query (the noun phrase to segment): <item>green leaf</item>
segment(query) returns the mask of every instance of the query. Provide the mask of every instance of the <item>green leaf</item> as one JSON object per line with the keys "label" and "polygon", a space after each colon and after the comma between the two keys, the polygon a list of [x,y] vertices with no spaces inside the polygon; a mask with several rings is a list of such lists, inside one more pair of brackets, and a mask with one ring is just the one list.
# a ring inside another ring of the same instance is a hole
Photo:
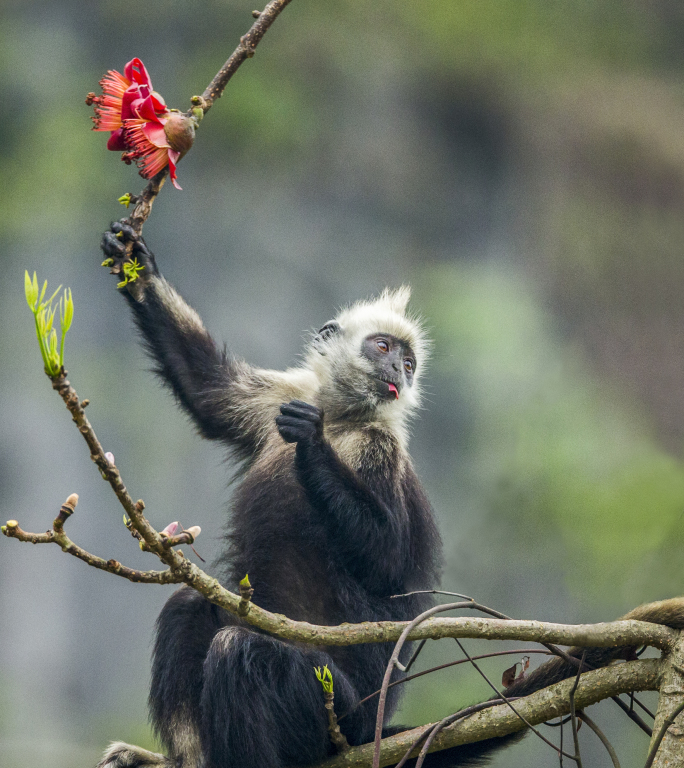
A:
{"label": "green leaf", "polygon": [[28,305],[31,310],[35,311],[36,304],[38,297],[38,293],[36,273],[34,271],[33,279],[31,279],[27,270],[25,270],[25,294]]}
{"label": "green leaf", "polygon": [[65,310],[63,318],[60,311],[60,316],[62,328],[62,333],[65,335],[70,328],[73,320],[74,306],[71,289],[67,287],[64,294]]}

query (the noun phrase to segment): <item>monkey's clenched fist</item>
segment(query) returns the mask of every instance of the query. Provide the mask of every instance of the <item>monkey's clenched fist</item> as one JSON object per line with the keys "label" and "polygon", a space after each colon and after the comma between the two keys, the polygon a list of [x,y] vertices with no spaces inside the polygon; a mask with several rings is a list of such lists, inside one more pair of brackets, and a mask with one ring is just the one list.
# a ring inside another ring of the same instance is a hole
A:
{"label": "monkey's clenched fist", "polygon": [[281,415],[275,419],[281,437],[287,442],[294,443],[307,439],[312,440],[321,439],[323,435],[323,412],[314,406],[299,400],[293,400],[286,404],[282,404],[280,408]]}

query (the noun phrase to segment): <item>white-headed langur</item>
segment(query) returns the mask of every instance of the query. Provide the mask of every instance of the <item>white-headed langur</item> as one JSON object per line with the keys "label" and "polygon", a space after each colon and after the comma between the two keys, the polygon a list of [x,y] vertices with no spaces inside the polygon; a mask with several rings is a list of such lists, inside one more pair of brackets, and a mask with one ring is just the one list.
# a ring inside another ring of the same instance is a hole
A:
{"label": "white-headed langur", "polygon": [[[224,442],[241,462],[241,479],[233,497],[230,525],[218,566],[222,583],[233,591],[247,572],[255,590],[255,602],[264,609],[318,625],[412,619],[432,604],[425,593],[390,600],[390,596],[437,587],[442,547],[428,499],[417,478],[407,448],[408,423],[420,403],[420,386],[429,346],[421,323],[407,312],[410,289],[386,290],[377,298],[345,308],[313,337],[302,365],[281,372],[252,367],[215,344],[198,315],[160,274],[153,255],[129,225],[114,223],[101,242],[106,256],[121,265],[128,242],[143,269],[136,281],[121,289],[158,372],[204,437]],[[335,707],[342,731],[352,746],[373,740],[375,721],[374,703],[356,704],[380,687],[393,643],[316,647],[283,641],[249,626],[186,586],[171,596],[158,618],[149,702],[153,726],[166,751],[166,756],[119,742],[110,745],[98,768],[277,768],[315,764],[333,753],[322,689],[313,668],[328,665],[334,681]],[[427,767],[477,765],[494,750],[516,739],[489,740],[428,755]],[[506,690],[509,696],[524,695],[577,673],[574,665],[556,658]],[[684,616],[660,616],[646,605],[629,616],[682,627]],[[594,667],[604,664],[625,649],[590,649],[586,661]],[[390,687],[385,716],[389,720],[397,705],[402,686]]]}

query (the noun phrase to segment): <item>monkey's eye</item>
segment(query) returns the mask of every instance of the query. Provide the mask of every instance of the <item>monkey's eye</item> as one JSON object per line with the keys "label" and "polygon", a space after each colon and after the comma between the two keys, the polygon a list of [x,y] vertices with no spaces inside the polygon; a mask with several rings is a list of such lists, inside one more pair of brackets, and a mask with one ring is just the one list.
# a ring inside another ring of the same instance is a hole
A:
{"label": "monkey's eye", "polygon": [[405,360],[404,358],[404,367],[407,373],[411,374],[412,372],[413,374],[414,366],[412,361],[410,358],[406,358]]}
{"label": "monkey's eye", "polygon": [[377,340],[376,341],[377,347],[384,353],[390,352],[389,351],[389,345],[385,340],[379,339]]}

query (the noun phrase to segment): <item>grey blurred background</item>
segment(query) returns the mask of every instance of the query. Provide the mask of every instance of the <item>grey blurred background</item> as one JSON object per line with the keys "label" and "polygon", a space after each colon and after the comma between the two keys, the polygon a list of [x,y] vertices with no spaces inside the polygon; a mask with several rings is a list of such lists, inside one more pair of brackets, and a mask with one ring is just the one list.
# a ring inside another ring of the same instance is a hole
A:
{"label": "grey blurred background", "polygon": [[[262,366],[283,367],[296,361],[309,329],[320,327],[342,304],[407,281],[435,339],[426,406],[413,431],[412,454],[439,516],[448,556],[442,583],[516,617],[573,622],[612,619],[640,602],[684,593],[682,528],[684,507],[684,334],[682,329],[684,160],[684,10],[678,0],[433,0],[429,3],[294,0],[202,124],[195,147],[178,167],[183,193],[165,187],[144,232],[165,273],[231,350]],[[86,447],[44,375],[23,290],[23,269],[72,288],[77,312],[67,343],[67,369],[102,442],[113,453],[134,498],[143,498],[158,528],[175,519],[204,528],[196,548],[209,562],[216,555],[230,495],[230,469],[220,448],[200,440],[150,373],[112,278],[100,267],[99,234],[124,212],[116,197],[142,189],[142,180],[105,148],[106,135],[89,132],[91,112],[82,102],[105,72],[139,55],[169,105],[185,108],[191,95],[202,91],[250,25],[252,5],[236,0],[122,2],[118,0],[26,2],[4,0],[0,28],[1,96],[0,147],[2,269],[0,273],[1,360],[0,519],[17,518],[25,530],[45,531],[69,492],[81,494],[67,533],[85,549],[139,568],[156,567],[122,527],[120,507],[90,462]],[[123,739],[152,746],[145,706],[154,619],[172,589],[133,584],[89,568],[55,548],[0,540],[0,764],[5,768],[90,768],[109,739]],[[484,682],[459,668],[410,683],[399,722],[425,723],[490,694]],[[647,738],[607,702],[592,713],[617,746],[624,767],[643,765]],[[555,753],[531,737],[495,761],[496,766],[554,766]],[[584,760],[595,767],[611,764],[591,733],[582,733]],[[457,658],[457,648],[444,642],[429,644],[423,667]],[[488,666],[496,680],[509,661]]]}

